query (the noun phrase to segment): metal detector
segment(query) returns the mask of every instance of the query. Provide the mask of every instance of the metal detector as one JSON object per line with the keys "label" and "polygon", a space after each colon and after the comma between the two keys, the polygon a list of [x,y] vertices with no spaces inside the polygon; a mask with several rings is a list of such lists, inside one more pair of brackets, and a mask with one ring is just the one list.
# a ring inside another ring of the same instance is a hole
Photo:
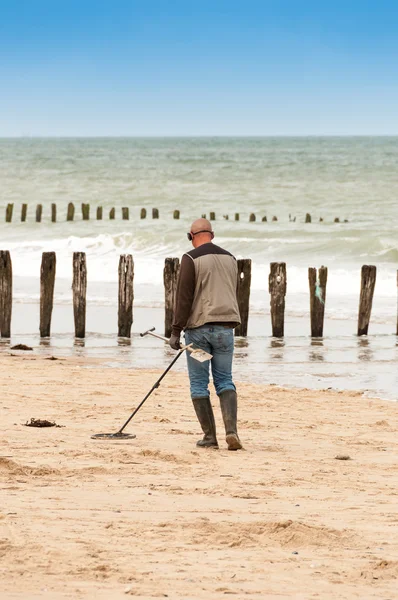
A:
{"label": "metal detector", "polygon": [[[134,434],[123,433],[123,431],[132,419],[155,389],[159,387],[161,382],[166,375],[179,358],[185,351],[189,351],[191,353],[191,357],[201,362],[212,359],[212,355],[198,348],[199,349],[192,348],[192,344],[186,346],[182,346],[180,350],[166,369],[131,415],[120,429],[120,430],[114,433],[105,433],[95,434],[90,437],[93,439],[102,439],[121,440],[132,439],[136,437]],[[140,334],[141,337],[148,335],[152,336],[167,342],[169,341],[167,338],[153,333],[155,331],[155,327]]]}
{"label": "metal detector", "polygon": [[186,348],[182,348],[179,352],[174,358],[167,368],[153,386],[122,427],[115,433],[104,433],[96,434],[91,436],[92,439],[102,439],[121,440],[132,439],[136,437],[136,435],[132,434],[123,433],[123,431],[135,415],[143,405],[152,392],[159,387],[161,382],[168,372],[176,362],[183,353]]}

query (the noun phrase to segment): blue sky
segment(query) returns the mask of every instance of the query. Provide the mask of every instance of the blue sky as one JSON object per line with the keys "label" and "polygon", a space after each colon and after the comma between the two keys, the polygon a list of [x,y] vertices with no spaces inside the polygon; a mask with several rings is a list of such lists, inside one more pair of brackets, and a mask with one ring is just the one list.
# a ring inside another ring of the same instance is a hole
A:
{"label": "blue sky", "polygon": [[335,135],[398,134],[398,1],[338,0],[299,1],[169,0],[0,0],[0,137],[27,135],[134,135]]}

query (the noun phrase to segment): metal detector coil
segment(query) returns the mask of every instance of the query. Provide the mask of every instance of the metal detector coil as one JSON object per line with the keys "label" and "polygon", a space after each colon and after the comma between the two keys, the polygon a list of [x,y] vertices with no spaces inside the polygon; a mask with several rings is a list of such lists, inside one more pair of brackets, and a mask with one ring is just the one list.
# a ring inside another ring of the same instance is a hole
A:
{"label": "metal detector coil", "polygon": [[121,432],[117,432],[115,433],[105,433],[95,434],[91,436],[91,439],[104,439],[123,440],[136,438],[136,434],[129,434]]}

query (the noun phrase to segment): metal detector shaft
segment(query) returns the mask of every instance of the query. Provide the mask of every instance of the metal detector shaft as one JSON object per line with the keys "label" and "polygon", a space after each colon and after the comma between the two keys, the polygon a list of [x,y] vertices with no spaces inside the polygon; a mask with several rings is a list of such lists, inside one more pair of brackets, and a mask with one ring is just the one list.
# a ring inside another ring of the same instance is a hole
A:
{"label": "metal detector shaft", "polygon": [[183,347],[175,357],[161,376],[155,383],[151,389],[144,398],[131,415],[121,428],[116,434],[120,434],[125,428],[143,405],[147,399],[152,393],[152,392],[160,386],[160,383],[181,355],[186,350]]}

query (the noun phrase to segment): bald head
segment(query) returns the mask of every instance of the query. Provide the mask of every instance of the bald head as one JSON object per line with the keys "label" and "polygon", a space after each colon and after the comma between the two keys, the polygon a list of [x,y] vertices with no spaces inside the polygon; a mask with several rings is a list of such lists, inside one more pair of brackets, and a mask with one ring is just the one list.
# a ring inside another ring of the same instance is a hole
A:
{"label": "bald head", "polygon": [[194,221],[191,226],[191,231],[192,233],[196,233],[203,230],[212,231],[212,227],[210,221],[204,218],[201,218]]}
{"label": "bald head", "polygon": [[211,241],[213,237],[213,233],[211,224],[209,220],[202,218],[196,220],[192,223],[190,231],[193,234],[192,243],[195,248],[203,244],[207,243]]}

